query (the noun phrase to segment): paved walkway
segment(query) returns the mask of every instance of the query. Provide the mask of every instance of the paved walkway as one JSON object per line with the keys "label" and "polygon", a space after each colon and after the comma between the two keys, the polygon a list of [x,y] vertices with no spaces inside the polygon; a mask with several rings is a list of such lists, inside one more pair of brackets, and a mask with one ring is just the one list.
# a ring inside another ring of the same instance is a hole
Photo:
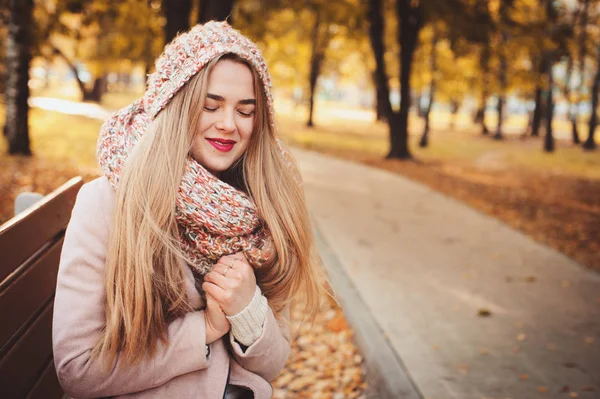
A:
{"label": "paved walkway", "polygon": [[397,375],[398,384],[412,384],[402,396],[432,399],[533,398],[569,398],[569,391],[577,393],[578,398],[600,398],[600,275],[586,270],[574,261],[495,220],[413,181],[391,173],[301,150],[294,150],[304,176],[307,199],[320,235],[334,257],[323,256],[328,270],[343,274],[347,284],[339,298],[346,304],[362,303],[367,312],[360,313],[359,304],[345,310],[362,340],[368,340],[380,332],[387,344],[369,346],[370,357],[378,359],[389,355],[390,349],[407,375]]}
{"label": "paved walkway", "polygon": [[[571,389],[580,398],[600,398],[600,276],[584,269],[573,261],[495,220],[410,180],[390,173],[300,150],[294,150],[304,176],[307,198],[317,226],[323,258],[354,329],[368,365],[378,370],[375,387],[382,388],[382,397],[438,399],[493,399],[567,398]],[[51,101],[31,98],[34,106],[65,112],[75,103]],[[106,118],[107,112],[85,104],[77,113],[101,119]],[[490,317],[478,317],[480,311],[489,312]]]}

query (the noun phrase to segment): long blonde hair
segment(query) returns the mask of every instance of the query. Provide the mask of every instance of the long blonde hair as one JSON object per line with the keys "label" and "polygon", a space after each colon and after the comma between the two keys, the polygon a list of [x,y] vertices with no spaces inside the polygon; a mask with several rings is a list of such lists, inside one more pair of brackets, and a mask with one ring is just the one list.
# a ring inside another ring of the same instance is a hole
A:
{"label": "long blonde hair", "polygon": [[95,355],[105,360],[108,367],[118,358],[128,364],[154,354],[159,344],[167,342],[167,326],[173,320],[193,310],[186,296],[183,263],[189,261],[179,246],[178,228],[175,217],[175,202],[186,159],[192,145],[193,135],[197,131],[207,93],[208,77],[218,61],[225,58],[248,65],[254,76],[255,97],[257,102],[254,130],[248,148],[240,160],[232,168],[238,169],[242,187],[255,201],[258,211],[272,234],[276,250],[276,256],[272,263],[256,269],[257,281],[278,319],[282,319],[282,312],[299,293],[303,293],[309,320],[314,320],[319,307],[322,275],[317,265],[311,225],[302,191],[278,148],[275,133],[270,125],[266,99],[259,76],[250,63],[230,53],[213,59],[184,86],[158,115],[134,148],[127,161],[120,179],[108,247],[105,282],[106,298],[105,311],[106,325],[102,335],[94,350]]}

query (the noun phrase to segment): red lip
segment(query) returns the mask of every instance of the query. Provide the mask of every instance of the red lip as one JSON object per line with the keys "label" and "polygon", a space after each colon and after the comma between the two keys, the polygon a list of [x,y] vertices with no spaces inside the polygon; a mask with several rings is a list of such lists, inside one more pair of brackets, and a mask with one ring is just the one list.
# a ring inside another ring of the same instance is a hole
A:
{"label": "red lip", "polygon": [[222,152],[227,152],[231,151],[236,143],[235,141],[226,139],[216,138],[218,139],[207,138],[206,140],[214,147],[218,150]]}

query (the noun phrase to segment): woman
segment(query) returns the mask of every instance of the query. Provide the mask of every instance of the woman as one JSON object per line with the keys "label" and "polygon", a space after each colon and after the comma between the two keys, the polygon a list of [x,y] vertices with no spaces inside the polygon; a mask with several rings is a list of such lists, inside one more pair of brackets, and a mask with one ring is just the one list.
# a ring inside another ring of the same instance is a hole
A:
{"label": "woman", "polygon": [[53,342],[56,370],[64,390],[73,397],[214,398],[269,398],[273,392],[270,382],[284,367],[290,351],[289,312],[290,300],[301,291],[305,293],[312,320],[318,307],[319,286],[309,221],[297,172],[292,161],[275,138],[273,108],[268,70],[258,48],[223,21],[197,26],[174,39],[159,57],[144,97],[114,114],[101,128],[97,157],[105,175],[81,187],[63,245],[54,309]]}

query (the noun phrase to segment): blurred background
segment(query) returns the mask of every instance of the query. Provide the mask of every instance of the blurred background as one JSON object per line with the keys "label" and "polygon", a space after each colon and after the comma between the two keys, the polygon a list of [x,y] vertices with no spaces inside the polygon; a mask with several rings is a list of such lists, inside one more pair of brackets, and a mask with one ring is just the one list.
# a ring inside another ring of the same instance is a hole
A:
{"label": "blurred background", "polygon": [[[0,148],[0,224],[12,217],[14,197],[21,191],[48,193],[76,174],[90,180],[100,174],[95,158],[95,146],[101,123],[114,111],[141,96],[155,58],[177,33],[210,19],[225,19],[260,45],[273,78],[279,134],[288,144],[389,170],[434,188],[506,223],[592,269],[600,270],[600,156],[595,139],[600,78],[600,0],[341,0],[0,0],[0,122],[4,127]],[[331,312],[326,318],[338,332],[348,327]]]}

